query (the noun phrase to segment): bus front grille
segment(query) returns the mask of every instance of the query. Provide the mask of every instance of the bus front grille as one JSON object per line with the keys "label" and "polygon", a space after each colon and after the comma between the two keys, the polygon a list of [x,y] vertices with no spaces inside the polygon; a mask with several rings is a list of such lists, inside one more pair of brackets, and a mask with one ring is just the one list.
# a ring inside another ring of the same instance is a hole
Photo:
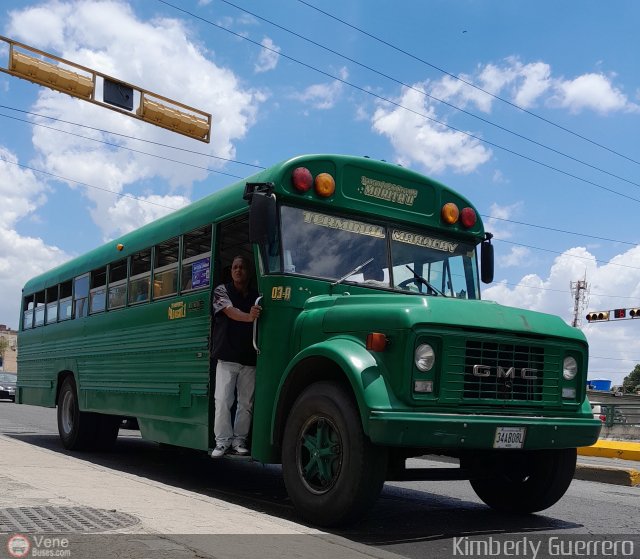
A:
{"label": "bus front grille", "polygon": [[542,400],[544,360],[544,347],[480,340],[467,340],[465,349],[463,398],[468,399],[483,399],[536,402]]}

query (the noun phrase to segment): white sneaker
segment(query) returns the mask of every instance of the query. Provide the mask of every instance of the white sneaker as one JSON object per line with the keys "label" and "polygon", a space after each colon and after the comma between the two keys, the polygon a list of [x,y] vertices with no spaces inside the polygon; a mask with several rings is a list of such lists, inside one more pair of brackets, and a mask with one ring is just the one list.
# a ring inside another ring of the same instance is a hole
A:
{"label": "white sneaker", "polygon": [[219,444],[218,444],[211,453],[211,458],[220,458],[226,454],[229,449],[229,447]]}
{"label": "white sneaker", "polygon": [[245,443],[240,443],[234,446],[233,445],[233,450],[236,455],[241,456],[245,456],[249,455],[250,451],[249,450],[246,446]]}

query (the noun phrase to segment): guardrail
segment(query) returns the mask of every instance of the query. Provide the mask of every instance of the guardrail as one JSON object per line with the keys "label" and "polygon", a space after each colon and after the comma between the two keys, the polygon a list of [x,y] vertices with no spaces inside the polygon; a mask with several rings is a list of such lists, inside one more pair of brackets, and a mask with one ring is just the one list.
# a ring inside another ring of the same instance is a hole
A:
{"label": "guardrail", "polygon": [[603,422],[605,426],[610,428],[619,425],[624,425],[632,427],[640,426],[640,404],[634,403],[623,403],[617,404],[592,402],[592,408],[595,416],[600,418]]}

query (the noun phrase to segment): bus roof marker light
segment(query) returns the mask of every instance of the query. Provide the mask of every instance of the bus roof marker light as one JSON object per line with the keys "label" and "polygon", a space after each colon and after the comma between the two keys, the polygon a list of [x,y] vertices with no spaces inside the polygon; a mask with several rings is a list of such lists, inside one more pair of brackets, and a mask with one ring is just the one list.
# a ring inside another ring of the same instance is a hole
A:
{"label": "bus roof marker light", "polygon": [[124,245],[122,243],[118,243],[116,246],[116,248],[118,251],[122,251],[124,249]]}
{"label": "bus roof marker light", "polygon": [[310,171],[305,167],[298,167],[293,170],[291,181],[292,179],[292,184],[296,190],[303,193],[309,191],[313,184],[313,177]]}
{"label": "bus roof marker light", "polygon": [[442,208],[441,213],[441,217],[445,224],[452,225],[458,222],[459,216],[459,210],[456,204],[450,202],[445,204]]}
{"label": "bus roof marker light", "polygon": [[460,220],[463,226],[468,229],[474,226],[477,220],[477,216],[475,210],[469,207],[466,207],[461,210],[460,215]]}
{"label": "bus roof marker light", "polygon": [[336,186],[334,177],[327,173],[321,173],[315,177],[315,190],[318,196],[325,198],[331,197],[335,191]]}

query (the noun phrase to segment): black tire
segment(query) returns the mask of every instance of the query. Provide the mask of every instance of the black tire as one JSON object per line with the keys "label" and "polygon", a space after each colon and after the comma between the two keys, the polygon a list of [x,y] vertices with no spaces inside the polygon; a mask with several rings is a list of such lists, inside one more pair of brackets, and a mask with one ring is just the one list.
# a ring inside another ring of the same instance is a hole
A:
{"label": "black tire", "polygon": [[351,398],[338,384],[327,382],[319,382],[308,387],[296,400],[288,417],[283,440],[282,461],[284,480],[289,496],[297,510],[306,521],[322,526],[331,526],[349,523],[361,516],[370,508],[379,495],[385,480],[387,461],[386,448],[375,447],[364,434],[358,412]]}
{"label": "black tire", "polygon": [[469,481],[479,498],[492,508],[503,512],[522,513],[534,513],[548,508],[557,502],[566,492],[574,476],[577,457],[577,449],[559,449],[553,450],[519,451],[480,451],[462,460],[462,467],[469,469],[472,476],[479,476]]}
{"label": "black tire", "polygon": [[64,447],[69,450],[83,450],[89,448],[96,431],[96,418],[95,414],[80,411],[77,396],[76,384],[72,376],[68,376],[64,378],[58,397],[57,408],[57,419],[59,435]]}
{"label": "black tire", "polygon": [[69,450],[110,449],[116,441],[120,422],[119,417],[80,411],[78,401],[76,384],[72,376],[67,376],[63,381],[58,397],[57,416],[58,429],[60,438],[64,447]]}

